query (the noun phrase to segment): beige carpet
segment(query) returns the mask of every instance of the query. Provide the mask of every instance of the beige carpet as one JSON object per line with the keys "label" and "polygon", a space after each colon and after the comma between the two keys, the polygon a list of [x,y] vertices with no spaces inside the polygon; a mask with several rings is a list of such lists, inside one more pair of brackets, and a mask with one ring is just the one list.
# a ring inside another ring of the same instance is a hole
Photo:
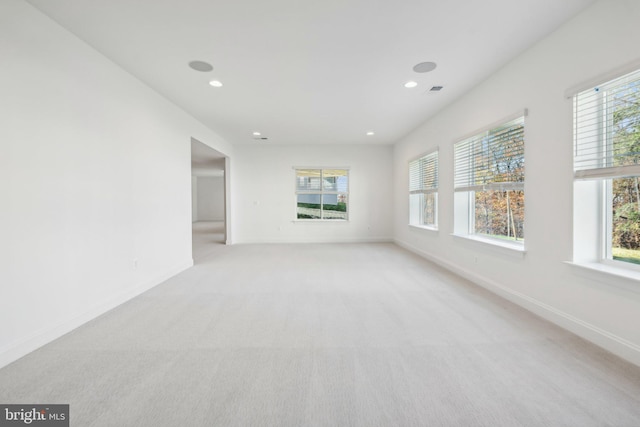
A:
{"label": "beige carpet", "polygon": [[640,369],[476,287],[391,244],[308,244],[304,245],[246,245],[210,247],[193,268],[47,346],[0,370],[0,403],[70,403],[72,426],[451,426],[640,427]]}

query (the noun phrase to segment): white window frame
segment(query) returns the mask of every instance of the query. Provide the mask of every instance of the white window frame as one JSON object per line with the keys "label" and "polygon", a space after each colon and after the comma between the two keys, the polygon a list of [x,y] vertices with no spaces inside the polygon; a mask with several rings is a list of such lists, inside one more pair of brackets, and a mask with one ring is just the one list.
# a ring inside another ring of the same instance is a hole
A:
{"label": "white window frame", "polygon": [[[466,149],[472,140],[479,140],[490,133],[517,121],[522,121],[523,127],[529,111],[525,109],[521,111],[474,132],[467,136],[458,140],[454,144],[454,236],[468,238],[513,250],[525,254],[525,238],[518,240],[506,240],[481,234],[475,233],[475,191],[486,191],[525,190],[525,182],[475,182],[475,177],[470,176],[475,169],[471,156],[466,156],[459,151]],[[468,161],[468,165],[463,165],[464,160]]]}
{"label": "white window frame", "polygon": [[[438,208],[439,166],[439,149],[436,149],[410,161],[409,164],[409,225],[415,227],[431,230],[438,230]],[[426,203],[425,196],[432,195],[434,199],[434,219],[433,223],[425,223],[425,205]]]}
{"label": "white window frame", "polygon": [[[613,259],[613,203],[613,180],[618,178],[640,177],[640,165],[617,166],[613,164],[612,146],[608,124],[612,119],[613,112],[608,108],[607,92],[619,85],[640,80],[640,63],[632,67],[622,70],[618,74],[605,76],[596,83],[592,83],[571,91],[566,97],[573,99],[574,158],[574,263],[583,264],[600,264],[614,270],[625,270],[635,274],[640,272],[640,265],[625,261]],[[586,221],[582,217],[582,213],[589,209],[593,210]],[[582,113],[581,109],[594,112],[591,119],[585,118],[588,113]],[[589,110],[583,105],[590,106],[596,104]]]}
{"label": "white window frame", "polygon": [[[349,167],[293,167],[294,173],[294,222],[320,222],[331,223],[348,222],[351,209],[350,202],[350,192],[351,180]],[[346,210],[344,219],[335,219],[323,218],[323,203],[324,195],[344,195],[346,199]],[[312,195],[316,194],[320,195],[320,218],[298,218],[298,196],[306,194]],[[347,186],[346,191],[341,191],[325,190],[323,180],[325,171],[338,170],[346,172],[347,180]],[[315,170],[320,171],[320,179],[321,189],[303,190],[298,189],[298,171],[303,170]]]}

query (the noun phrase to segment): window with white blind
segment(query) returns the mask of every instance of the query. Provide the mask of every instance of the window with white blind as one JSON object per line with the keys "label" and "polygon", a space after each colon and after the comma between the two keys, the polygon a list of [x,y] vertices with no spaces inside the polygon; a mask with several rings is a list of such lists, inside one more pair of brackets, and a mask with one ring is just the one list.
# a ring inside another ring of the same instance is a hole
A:
{"label": "window with white blind", "polygon": [[409,163],[409,179],[410,225],[432,228],[437,228],[437,207],[438,185],[438,151],[434,151]]}
{"label": "window with white blind", "polygon": [[524,112],[521,116],[485,130],[454,144],[454,192],[455,215],[454,228],[455,234],[478,236],[523,244],[524,238],[524,202],[525,156],[524,135],[525,123]]}
{"label": "window with white blind", "polygon": [[296,220],[327,220],[331,221],[342,220],[348,220],[349,174],[349,170],[344,168],[334,169],[296,168]]}
{"label": "window with white blind", "polygon": [[[596,213],[597,220],[591,224],[597,228],[595,233],[591,230],[580,229],[581,220],[576,221],[579,227],[573,232],[591,236],[591,245],[597,246],[596,250],[598,261],[613,262],[619,266],[624,265],[618,261],[640,265],[640,69],[580,92],[573,96],[574,112],[574,178],[576,182],[576,192],[581,194],[577,209],[585,216],[585,207]],[[591,197],[581,195],[591,188]],[[585,206],[585,200],[591,200],[590,205]]]}

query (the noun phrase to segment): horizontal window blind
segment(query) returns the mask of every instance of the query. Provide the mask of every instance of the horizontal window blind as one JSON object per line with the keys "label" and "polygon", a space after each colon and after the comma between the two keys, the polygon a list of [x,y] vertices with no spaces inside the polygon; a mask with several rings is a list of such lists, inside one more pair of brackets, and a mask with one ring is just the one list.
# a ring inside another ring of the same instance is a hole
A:
{"label": "horizontal window blind", "polygon": [[627,176],[640,175],[640,70],[639,70],[581,92],[574,96],[574,174],[576,179],[618,178]]}
{"label": "horizontal window blind", "polygon": [[338,192],[336,193],[348,192],[348,170],[344,169],[296,169],[296,192]]}
{"label": "horizontal window blind", "polygon": [[322,179],[322,171],[317,169],[297,169],[296,172],[296,187],[297,191],[316,191],[321,189]]}
{"label": "horizontal window blind", "polygon": [[435,151],[418,159],[411,161],[409,165],[409,184],[410,194],[425,194],[437,192],[438,188],[438,151]]}
{"label": "horizontal window blind", "polygon": [[524,115],[518,118],[486,131],[456,143],[454,147],[454,158],[455,166],[454,187],[455,191],[513,190],[519,190],[524,188]]}

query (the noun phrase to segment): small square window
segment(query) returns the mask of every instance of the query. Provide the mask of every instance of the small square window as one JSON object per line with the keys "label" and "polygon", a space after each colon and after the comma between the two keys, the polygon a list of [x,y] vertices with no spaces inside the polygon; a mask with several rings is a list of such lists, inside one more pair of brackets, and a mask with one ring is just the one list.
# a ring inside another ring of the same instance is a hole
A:
{"label": "small square window", "polygon": [[349,169],[296,169],[296,220],[326,220],[330,221],[341,220],[348,220]]}

